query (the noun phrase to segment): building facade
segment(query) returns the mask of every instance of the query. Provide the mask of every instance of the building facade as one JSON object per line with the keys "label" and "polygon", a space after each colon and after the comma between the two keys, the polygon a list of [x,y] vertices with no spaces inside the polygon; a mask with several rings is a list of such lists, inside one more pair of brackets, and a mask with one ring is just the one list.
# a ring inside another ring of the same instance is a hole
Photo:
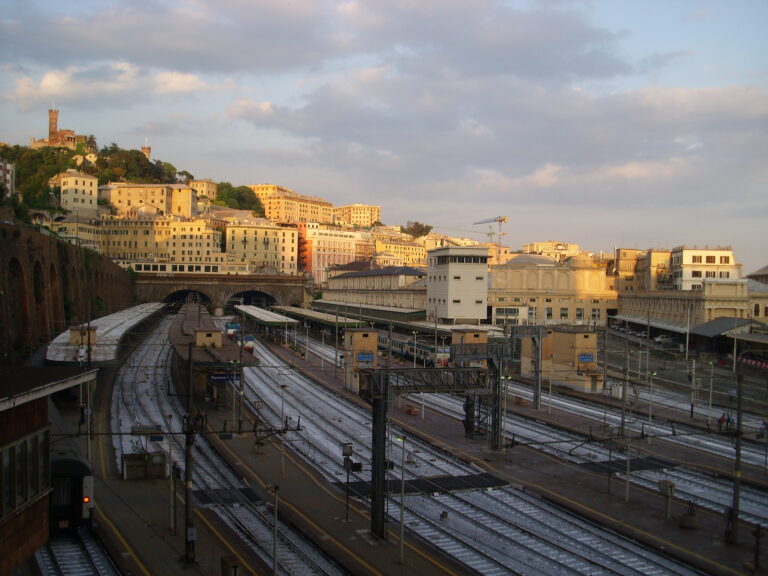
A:
{"label": "building facade", "polygon": [[56,175],[49,180],[49,186],[59,189],[59,203],[60,207],[75,213],[85,218],[96,218],[98,210],[99,189],[97,177],[71,169]]}
{"label": "building facade", "polygon": [[323,290],[323,300],[347,303],[351,305],[376,306],[421,310],[425,309],[426,293],[426,270],[412,267],[389,267],[387,268],[349,272],[335,276],[329,279],[327,286]]}
{"label": "building facade", "polygon": [[487,249],[483,247],[446,247],[430,251],[428,257],[426,317],[428,321],[444,323],[478,324],[487,318],[488,291],[488,256]]}
{"label": "building facade", "polygon": [[248,186],[258,197],[264,209],[265,216],[273,222],[288,223],[314,222],[321,223],[334,223],[334,209],[331,203],[319,197],[301,195],[290,189],[280,186],[268,184]]}
{"label": "building facade", "polygon": [[350,204],[352,205],[341,206],[333,208],[333,215],[334,219],[337,223],[360,227],[370,228],[381,221],[381,207],[377,206],[358,204]]}
{"label": "building facade", "polygon": [[559,262],[563,262],[568,258],[579,255],[581,251],[578,244],[573,244],[549,240],[541,242],[535,242],[523,245],[522,252],[526,254],[535,254],[548,256]]}
{"label": "building facade", "polygon": [[500,266],[494,266],[491,271],[491,279],[488,294],[488,303],[491,309],[491,322],[497,325],[605,325],[609,314],[615,314],[618,306],[618,295],[613,286],[613,277],[606,273],[605,267],[594,263],[590,257],[584,254],[570,258],[561,264],[549,256],[523,254]]}
{"label": "building facade", "polygon": [[717,248],[688,248],[683,245],[672,249],[670,256],[670,266],[675,290],[702,290],[704,280],[713,281],[725,281],[742,278],[741,265],[736,262],[733,252],[729,247]]}
{"label": "building facade", "polygon": [[211,201],[216,200],[217,194],[218,184],[209,179],[204,179],[202,180],[190,180],[188,184],[195,191],[198,198],[204,197]]}
{"label": "building facade", "polygon": [[227,272],[251,274],[272,270],[276,273],[291,275],[298,275],[298,232],[296,228],[280,227],[270,223],[231,223],[226,226],[226,232]]}

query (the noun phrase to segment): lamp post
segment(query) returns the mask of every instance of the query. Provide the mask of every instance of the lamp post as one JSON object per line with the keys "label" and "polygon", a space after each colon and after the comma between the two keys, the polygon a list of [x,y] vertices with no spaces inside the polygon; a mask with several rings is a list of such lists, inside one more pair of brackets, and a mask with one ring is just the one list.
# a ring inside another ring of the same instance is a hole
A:
{"label": "lamp post", "polygon": [[305,323],[305,360],[308,361],[309,359],[309,339],[308,335],[309,325],[308,323]]}
{"label": "lamp post", "polygon": [[279,485],[276,484],[272,486],[275,498],[274,503],[273,532],[272,569],[272,576],[277,576],[278,572],[277,544],[278,540],[278,513],[279,497],[278,495]]}
{"label": "lamp post", "polygon": [[397,440],[402,443],[401,462],[401,491],[400,514],[400,542],[399,547],[400,559],[400,563],[404,565],[404,507],[405,509],[404,500],[405,486],[404,482],[405,472],[405,444],[406,440],[404,435],[397,437]]}
{"label": "lamp post", "polygon": [[707,426],[710,426],[711,416],[712,405],[713,385],[713,378],[714,364],[711,360],[709,363],[710,369],[710,379],[708,403],[707,420]]}
{"label": "lamp post", "polygon": [[284,475],[285,474],[284,453],[284,443],[285,427],[284,404],[284,394],[287,384],[280,384],[281,392],[281,422],[283,429],[281,435],[281,474]]}
{"label": "lamp post", "polygon": [[417,332],[413,331],[414,342],[413,349],[413,367],[415,370],[416,366],[416,351],[417,339],[416,341]]}
{"label": "lamp post", "polygon": [[321,339],[322,347],[320,356],[321,362],[321,372],[324,372],[324,344],[326,331],[323,328],[321,331]]}
{"label": "lamp post", "polygon": [[650,385],[650,396],[648,418],[648,444],[652,443],[651,442],[652,418],[653,396],[653,378],[656,374],[656,372],[650,372],[648,373]]}

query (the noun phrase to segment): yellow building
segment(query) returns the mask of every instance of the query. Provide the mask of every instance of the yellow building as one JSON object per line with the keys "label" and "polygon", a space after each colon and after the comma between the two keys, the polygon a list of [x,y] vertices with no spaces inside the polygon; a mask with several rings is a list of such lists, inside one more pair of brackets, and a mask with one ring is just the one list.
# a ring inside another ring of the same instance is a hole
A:
{"label": "yellow building", "polygon": [[357,246],[361,243],[370,245],[370,233],[342,227],[313,222],[303,222],[298,225],[299,237],[299,259],[301,271],[312,278],[317,285],[323,285],[328,281],[329,270],[339,265],[343,265],[357,260],[362,250]]}
{"label": "yellow building", "polygon": [[363,227],[370,227],[381,221],[381,207],[377,206],[358,204],[353,204],[333,208],[333,215],[334,221],[340,224]]}
{"label": "yellow building", "polygon": [[605,268],[594,263],[590,257],[584,254],[570,258],[561,264],[548,256],[528,254],[522,254],[503,265],[491,267],[488,304],[492,311],[492,323],[499,325],[552,324],[605,326],[608,315],[616,312],[618,295],[613,286],[613,277],[607,274]]}
{"label": "yellow building", "polygon": [[196,193],[198,198],[204,197],[212,201],[216,200],[217,194],[218,184],[209,179],[204,179],[202,180],[190,180],[189,185]]}
{"label": "yellow building", "polygon": [[222,232],[211,227],[205,220],[182,221],[170,219],[105,219],[94,222],[99,232],[99,251],[126,267],[131,267],[138,271],[220,273],[225,270],[227,259],[221,248]]}
{"label": "yellow building", "polygon": [[[558,385],[586,392],[597,393],[602,391],[603,383],[602,371],[598,368],[597,333],[593,331],[569,330],[559,327],[548,331],[541,343],[541,377],[545,386]],[[536,377],[536,349],[531,339],[522,339],[520,369],[521,375],[532,378]]]}
{"label": "yellow building", "polygon": [[192,218],[197,216],[197,201],[196,192],[189,186],[182,184],[145,184],[123,183],[111,183],[99,187],[99,197],[109,204],[116,215],[131,218],[136,218],[143,214],[154,216],[173,216],[181,218]]}
{"label": "yellow building", "polygon": [[263,207],[266,218],[274,222],[289,223],[311,222],[326,223],[334,223],[333,207],[331,203],[317,197],[301,195],[288,188],[269,184],[261,185],[249,185],[259,199]]}
{"label": "yellow building", "polygon": [[281,227],[265,222],[259,223],[251,222],[228,223],[226,230],[227,269],[232,273],[242,273],[251,274],[271,270],[276,273],[294,275],[298,274],[298,232],[296,228]]}
{"label": "yellow building", "polygon": [[60,195],[59,205],[63,208],[86,218],[93,218],[97,217],[99,188],[97,177],[71,169],[56,175],[49,180],[49,185],[53,188],[59,188]]}
{"label": "yellow building", "polygon": [[536,242],[523,245],[522,252],[526,254],[536,254],[548,256],[559,262],[563,262],[568,258],[579,255],[581,252],[579,245],[549,240],[550,241]]}
{"label": "yellow building", "polygon": [[391,237],[374,236],[375,243],[374,248],[375,253],[384,254],[388,254],[397,258],[402,258],[403,265],[408,266],[422,267],[426,266],[426,251],[423,246],[414,241],[395,239]]}

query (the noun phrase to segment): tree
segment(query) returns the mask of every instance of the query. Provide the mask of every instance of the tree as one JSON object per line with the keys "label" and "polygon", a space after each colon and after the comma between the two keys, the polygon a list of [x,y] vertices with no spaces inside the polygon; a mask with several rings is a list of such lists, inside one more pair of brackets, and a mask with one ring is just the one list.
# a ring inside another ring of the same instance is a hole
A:
{"label": "tree", "polygon": [[194,176],[186,170],[181,170],[183,171],[178,172],[176,176],[177,180],[182,183],[187,184],[189,184],[190,181],[194,180]]}
{"label": "tree", "polygon": [[406,225],[400,227],[401,232],[408,234],[416,238],[420,237],[425,236],[430,233],[433,227],[422,223],[417,221],[408,221]]}

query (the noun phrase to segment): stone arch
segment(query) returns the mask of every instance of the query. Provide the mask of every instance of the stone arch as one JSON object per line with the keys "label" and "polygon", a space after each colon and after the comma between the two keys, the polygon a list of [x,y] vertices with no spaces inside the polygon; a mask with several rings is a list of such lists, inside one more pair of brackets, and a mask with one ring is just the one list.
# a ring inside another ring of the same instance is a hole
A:
{"label": "stone arch", "polygon": [[36,335],[37,342],[43,342],[51,340],[50,336],[49,299],[46,279],[41,262],[38,260],[34,262],[33,271],[32,286],[33,290]]}
{"label": "stone arch", "polygon": [[31,341],[30,312],[30,305],[26,288],[26,280],[24,270],[17,258],[12,258],[8,263],[5,282],[9,292],[7,300],[9,304],[7,312],[10,326],[13,330],[14,338],[12,342],[14,356],[22,355],[30,345]]}
{"label": "stone arch", "polygon": [[227,299],[226,306],[230,307],[236,303],[241,303],[247,305],[251,305],[266,308],[273,306],[277,304],[277,299],[272,295],[260,290],[243,290],[245,291],[236,292],[230,295]]}
{"label": "stone arch", "polygon": [[50,314],[52,325],[54,332],[63,332],[65,328],[62,297],[63,297],[61,282],[59,276],[58,270],[52,262],[49,268],[49,274]]}

